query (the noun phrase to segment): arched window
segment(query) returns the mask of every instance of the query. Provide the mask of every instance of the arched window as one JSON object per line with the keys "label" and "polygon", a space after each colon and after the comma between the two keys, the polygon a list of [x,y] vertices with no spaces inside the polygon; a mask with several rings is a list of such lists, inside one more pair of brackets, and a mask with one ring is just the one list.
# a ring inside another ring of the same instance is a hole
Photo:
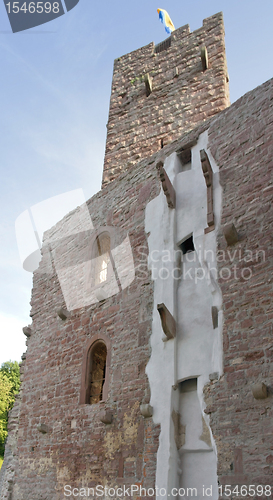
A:
{"label": "arched window", "polygon": [[93,256],[95,263],[95,269],[94,274],[95,280],[95,286],[104,283],[109,278],[110,260],[110,254],[111,242],[110,237],[108,232],[103,232],[97,237],[94,243],[93,248]]}
{"label": "arched window", "polygon": [[97,341],[91,351],[90,356],[90,361],[89,365],[90,373],[89,375],[90,385],[89,393],[90,397],[90,404],[94,404],[97,403],[103,399],[103,389],[105,381],[106,371],[106,364],[107,352],[106,345],[102,341]]}
{"label": "arched window", "polygon": [[109,341],[108,337],[103,334],[95,334],[88,342],[83,359],[81,385],[80,404],[94,404],[107,400],[109,385],[109,373],[111,353],[110,341]]}

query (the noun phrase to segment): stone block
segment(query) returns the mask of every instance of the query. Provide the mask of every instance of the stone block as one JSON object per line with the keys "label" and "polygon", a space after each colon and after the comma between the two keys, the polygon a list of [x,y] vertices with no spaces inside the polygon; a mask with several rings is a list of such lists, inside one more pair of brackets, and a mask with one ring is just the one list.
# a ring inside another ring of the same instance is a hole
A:
{"label": "stone block", "polygon": [[63,308],[59,308],[57,311],[58,316],[64,321],[68,318],[70,317],[71,313],[67,310]]}
{"label": "stone block", "polygon": [[228,246],[231,246],[236,244],[239,240],[238,234],[236,229],[233,223],[228,223],[230,224],[226,224],[223,228],[223,232]]}
{"label": "stone block", "polygon": [[112,410],[102,410],[99,414],[99,418],[102,423],[107,424],[111,424],[113,419],[113,415],[111,411]]}
{"label": "stone block", "polygon": [[164,303],[162,303],[157,305],[157,308],[160,315],[163,330],[168,340],[176,337],[176,322],[172,315],[167,308]]}
{"label": "stone block", "polygon": [[147,98],[152,92],[152,80],[149,74],[146,74],[145,77],[145,82],[146,92]]}
{"label": "stone block", "polygon": [[165,170],[161,161],[157,164],[157,169],[159,170],[160,178],[160,179],[162,183],[162,187],[167,200],[168,207],[171,208],[175,208],[176,202],[176,195],[175,190]]}
{"label": "stone block", "polygon": [[23,328],[22,330],[24,334],[28,337],[30,337],[32,333],[32,331],[30,327],[23,327]]}
{"label": "stone block", "polygon": [[147,404],[141,404],[140,407],[140,412],[142,416],[143,414],[144,418],[147,418],[152,417],[153,413],[153,409],[151,405]]}
{"label": "stone block", "polygon": [[50,432],[51,431],[50,427],[47,424],[41,423],[39,425],[38,423],[37,429],[40,433],[45,434]]}
{"label": "stone block", "polygon": [[253,396],[256,399],[263,399],[267,398],[268,394],[268,390],[266,385],[262,382],[259,383],[255,384],[251,386],[251,388]]}

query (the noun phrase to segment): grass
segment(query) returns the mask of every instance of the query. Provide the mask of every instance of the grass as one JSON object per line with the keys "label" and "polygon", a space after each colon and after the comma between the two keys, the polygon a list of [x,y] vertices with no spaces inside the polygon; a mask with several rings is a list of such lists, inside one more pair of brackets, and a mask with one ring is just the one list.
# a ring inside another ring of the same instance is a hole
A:
{"label": "grass", "polygon": [[0,470],[3,462],[3,457],[0,456]]}

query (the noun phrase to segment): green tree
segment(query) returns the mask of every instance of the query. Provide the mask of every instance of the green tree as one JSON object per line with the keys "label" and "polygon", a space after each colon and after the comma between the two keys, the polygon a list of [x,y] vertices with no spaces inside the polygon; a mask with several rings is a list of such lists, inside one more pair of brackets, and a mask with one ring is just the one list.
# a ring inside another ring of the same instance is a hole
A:
{"label": "green tree", "polygon": [[20,367],[18,362],[13,362],[10,361],[3,363],[0,369],[0,460],[4,453],[5,439],[6,441],[7,434],[8,412],[12,407],[14,402],[15,396],[19,391],[20,385]]}
{"label": "green tree", "polygon": [[4,452],[4,446],[5,440],[7,436],[7,430],[8,412],[13,400],[11,391],[12,389],[12,384],[6,376],[0,371],[0,456],[3,456]]}
{"label": "green tree", "polygon": [[9,361],[2,364],[1,367],[0,371],[11,381],[12,385],[12,391],[13,395],[17,394],[19,392],[20,384],[20,367],[18,362],[17,361],[11,362],[13,361]]}

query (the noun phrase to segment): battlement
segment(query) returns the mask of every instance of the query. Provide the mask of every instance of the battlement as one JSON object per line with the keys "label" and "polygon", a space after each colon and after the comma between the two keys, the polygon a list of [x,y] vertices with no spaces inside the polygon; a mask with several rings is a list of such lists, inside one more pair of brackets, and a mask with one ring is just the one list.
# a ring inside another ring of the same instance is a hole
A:
{"label": "battlement", "polygon": [[202,27],[191,33],[188,25],[181,27],[172,33],[170,37],[157,45],[151,43],[115,60],[112,84],[103,176],[103,185],[113,180],[122,172],[142,159],[146,158],[191,129],[199,123],[218,113],[229,105],[229,96],[228,79],[225,50],[223,16],[221,12],[204,20]]}

